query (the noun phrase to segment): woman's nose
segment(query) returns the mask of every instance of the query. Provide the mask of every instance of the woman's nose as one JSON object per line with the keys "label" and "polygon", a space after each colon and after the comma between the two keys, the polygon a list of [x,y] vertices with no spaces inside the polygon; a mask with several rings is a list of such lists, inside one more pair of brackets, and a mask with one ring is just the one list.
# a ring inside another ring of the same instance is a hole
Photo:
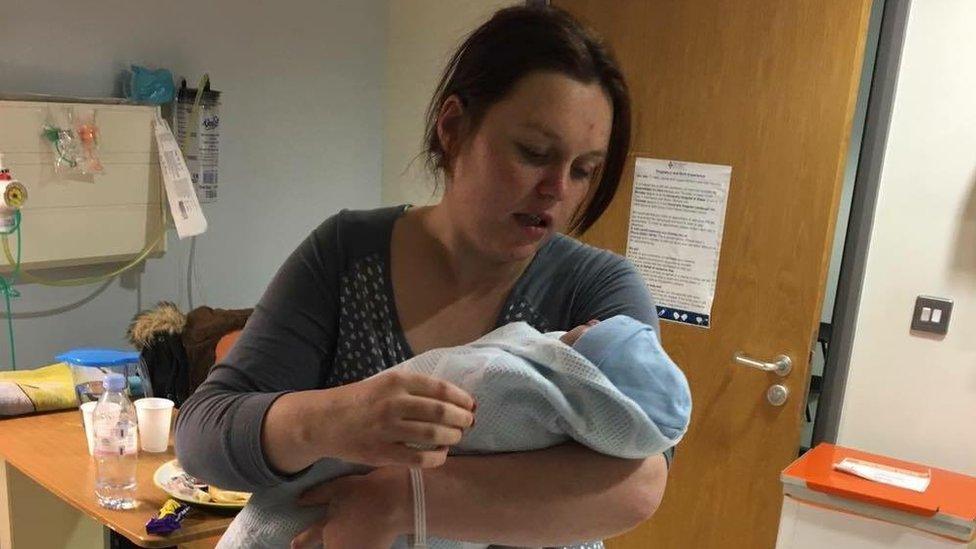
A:
{"label": "woman's nose", "polygon": [[569,166],[560,166],[553,167],[545,171],[542,181],[540,181],[537,187],[537,191],[542,197],[552,199],[557,201],[562,200],[565,196],[569,182]]}

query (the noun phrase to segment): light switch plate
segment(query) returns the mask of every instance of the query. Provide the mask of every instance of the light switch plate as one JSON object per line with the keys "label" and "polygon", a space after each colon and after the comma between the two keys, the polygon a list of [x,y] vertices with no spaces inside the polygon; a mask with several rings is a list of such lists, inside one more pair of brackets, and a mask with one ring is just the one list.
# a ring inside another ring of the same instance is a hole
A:
{"label": "light switch plate", "polygon": [[952,310],[953,302],[948,299],[928,296],[918,296],[916,301],[912,318],[911,329],[913,331],[932,333],[943,335],[947,333]]}

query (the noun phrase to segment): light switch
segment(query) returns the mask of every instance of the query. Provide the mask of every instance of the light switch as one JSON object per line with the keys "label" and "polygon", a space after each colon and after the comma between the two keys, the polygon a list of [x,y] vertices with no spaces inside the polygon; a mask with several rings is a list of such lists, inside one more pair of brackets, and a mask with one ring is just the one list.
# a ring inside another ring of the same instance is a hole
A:
{"label": "light switch", "polygon": [[925,332],[943,335],[947,333],[952,307],[952,301],[948,299],[928,296],[918,296],[915,304],[911,326],[911,331]]}

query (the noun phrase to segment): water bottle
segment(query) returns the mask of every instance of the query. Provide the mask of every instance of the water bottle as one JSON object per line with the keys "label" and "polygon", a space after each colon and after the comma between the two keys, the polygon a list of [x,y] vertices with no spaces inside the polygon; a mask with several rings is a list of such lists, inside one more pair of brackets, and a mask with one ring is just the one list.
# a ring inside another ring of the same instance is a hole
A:
{"label": "water bottle", "polygon": [[137,419],[135,408],[124,392],[126,381],[122,374],[108,374],[103,382],[104,391],[95,408],[93,425],[95,436],[94,454],[96,465],[95,494],[100,505],[110,509],[131,509],[135,507],[136,473],[138,444]]}

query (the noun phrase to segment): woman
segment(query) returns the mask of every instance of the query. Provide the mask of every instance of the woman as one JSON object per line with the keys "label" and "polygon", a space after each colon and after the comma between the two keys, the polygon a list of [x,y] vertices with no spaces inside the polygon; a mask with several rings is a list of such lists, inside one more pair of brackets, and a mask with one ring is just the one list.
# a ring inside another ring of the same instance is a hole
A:
{"label": "woman", "polygon": [[524,320],[541,330],[567,330],[586,321],[625,314],[657,327],[653,304],[640,275],[621,257],[583,245],[559,233],[585,230],[598,219],[614,195],[628,150],[630,125],[629,101],[624,80],[608,51],[564,12],[550,8],[514,7],[500,11],[468,38],[451,60],[428,110],[427,156],[444,177],[444,198],[435,206],[340,213],[321,224],[281,267],[228,357],[182,407],[177,430],[178,457],[188,472],[230,489],[255,490],[291,479],[326,456],[377,467],[372,473],[332,481],[306,496],[308,505],[328,505],[328,522],[299,536],[296,543],[325,542],[329,549],[383,549],[412,528],[412,503],[407,466],[424,466],[429,534],[443,538],[477,540],[520,546],[550,546],[599,539],[630,529],[654,513],[667,482],[664,457],[622,461],[570,444],[536,452],[474,457],[447,457],[447,450],[477,418],[476,404],[468,393],[445,382],[418,375],[368,377],[427,349],[467,343],[509,321]]}

